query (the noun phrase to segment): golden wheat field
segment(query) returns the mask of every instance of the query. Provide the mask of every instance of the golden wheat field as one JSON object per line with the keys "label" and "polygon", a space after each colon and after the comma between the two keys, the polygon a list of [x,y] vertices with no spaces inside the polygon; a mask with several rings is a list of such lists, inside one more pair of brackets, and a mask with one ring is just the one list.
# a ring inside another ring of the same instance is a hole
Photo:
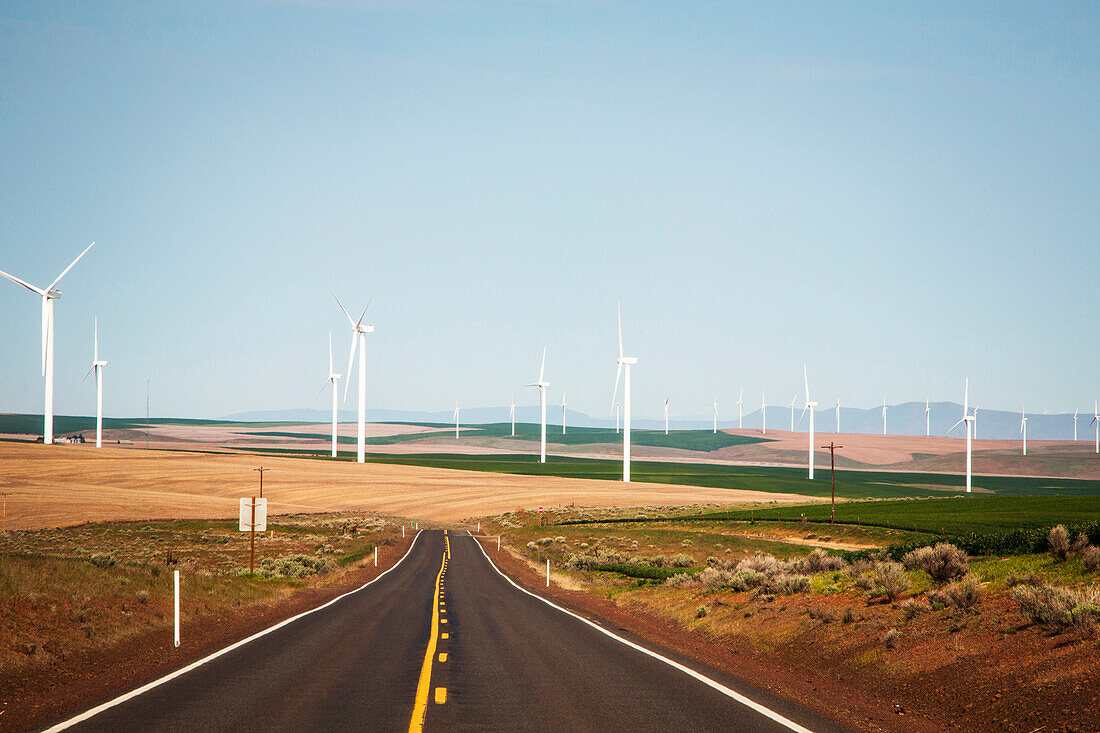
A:
{"label": "golden wheat field", "polygon": [[324,461],[304,458],[198,453],[83,446],[0,443],[0,492],[7,493],[7,529],[30,529],[115,520],[236,517],[241,497],[255,495],[259,475],[252,470],[261,464],[272,469],[264,474],[264,492],[271,514],[342,511],[370,511],[405,517],[444,521],[501,513],[521,507],[528,510],[572,504],[595,507],[789,501],[806,502],[806,496],[672,485],[510,475],[390,465]]}

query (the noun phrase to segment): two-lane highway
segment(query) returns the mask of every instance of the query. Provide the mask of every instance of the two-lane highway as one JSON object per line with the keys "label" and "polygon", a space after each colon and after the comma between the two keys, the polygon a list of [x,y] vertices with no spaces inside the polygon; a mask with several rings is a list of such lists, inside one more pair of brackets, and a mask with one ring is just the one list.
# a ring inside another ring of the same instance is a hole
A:
{"label": "two-lane highway", "polygon": [[600,628],[521,589],[499,573],[475,539],[464,532],[423,531],[398,565],[369,585],[205,661],[57,726],[89,731],[300,730],[436,731],[443,730],[818,731],[840,731],[839,725],[701,665]]}

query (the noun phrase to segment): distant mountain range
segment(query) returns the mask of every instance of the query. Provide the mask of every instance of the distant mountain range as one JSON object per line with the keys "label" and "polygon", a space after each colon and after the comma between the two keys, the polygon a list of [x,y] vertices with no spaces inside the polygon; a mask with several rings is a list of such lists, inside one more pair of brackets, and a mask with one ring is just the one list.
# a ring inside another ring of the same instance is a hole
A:
{"label": "distant mountain range", "polygon": [[[978,439],[1020,439],[1020,413],[979,409],[977,420]],[[894,435],[925,435],[925,403],[909,402],[887,407],[887,433]],[[1042,414],[1028,413],[1027,438],[1037,440],[1069,440],[1073,438],[1073,414]],[[311,409],[242,412],[226,416],[225,420],[249,422],[328,422],[332,417],[330,411]],[[453,411],[427,411],[368,409],[366,419],[371,422],[453,423]],[[882,434],[881,407],[862,409],[841,406],[840,415],[842,432]],[[937,402],[930,405],[930,426],[932,435],[943,435],[962,415],[962,405],[951,402]],[[460,415],[461,424],[503,423],[509,420],[509,406],[461,408]],[[596,418],[574,410],[567,410],[567,424],[583,427],[614,427],[616,420]],[[773,429],[789,430],[791,409],[787,405],[767,407],[767,426]],[[672,415],[670,419],[671,429],[705,429],[713,427],[710,417]],[[821,433],[836,432],[835,408],[819,409],[815,413],[815,430]],[[1077,439],[1084,441],[1093,440],[1092,414],[1079,413]],[[516,422],[534,423],[539,421],[539,407],[516,406]],[[744,414],[742,424],[745,429],[760,429],[762,424],[761,410]],[[641,429],[663,429],[663,420],[633,419],[632,426]],[[720,405],[719,428],[737,428],[736,416],[731,420]],[[802,408],[795,406],[795,431],[804,432],[808,427],[808,416],[800,420]],[[560,407],[547,406],[547,423],[560,425]],[[339,411],[340,422],[354,422],[356,417],[354,410]],[[960,425],[950,434],[956,438],[966,435]]]}

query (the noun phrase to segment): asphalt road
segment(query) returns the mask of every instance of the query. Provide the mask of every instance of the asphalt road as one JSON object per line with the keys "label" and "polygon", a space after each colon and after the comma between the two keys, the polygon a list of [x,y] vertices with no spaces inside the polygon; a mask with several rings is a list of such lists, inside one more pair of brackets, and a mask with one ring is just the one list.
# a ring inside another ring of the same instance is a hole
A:
{"label": "asphalt road", "polygon": [[[475,540],[465,534],[424,531],[398,567],[363,589],[71,726],[74,731],[184,731],[207,730],[323,731],[330,730],[409,731],[423,719],[423,730],[674,731],[841,731],[838,725],[715,670],[637,640],[614,628],[610,630],[706,677],[712,685],[616,639],[514,586],[494,569]],[[753,701],[740,701],[715,686],[724,687]],[[426,660],[432,638],[436,647]]]}

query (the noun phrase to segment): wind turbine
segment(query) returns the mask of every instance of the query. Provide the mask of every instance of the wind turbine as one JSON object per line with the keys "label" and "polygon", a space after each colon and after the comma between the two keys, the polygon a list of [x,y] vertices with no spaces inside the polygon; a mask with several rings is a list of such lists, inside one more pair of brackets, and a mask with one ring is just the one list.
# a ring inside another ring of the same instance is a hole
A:
{"label": "wind turbine", "polygon": [[713,427],[712,431],[715,435],[717,431],[718,408],[717,395],[716,395],[712,404],[713,420]]}
{"label": "wind turbine", "polygon": [[930,398],[926,397],[926,407],[925,411],[926,419],[926,436],[930,436],[930,404],[929,399]]}
{"label": "wind turbine", "polygon": [[743,390],[741,390],[739,396],[737,403],[738,407],[738,430],[742,429],[742,416],[743,394]]}
{"label": "wind turbine", "polygon": [[[527,385],[537,387],[539,391],[541,410],[541,436],[540,463],[546,463],[546,415],[547,395],[546,391],[551,384],[544,380],[544,373],[546,350],[546,346],[544,348],[538,381]],[[564,431],[564,395],[563,397],[563,433]]]}
{"label": "wind turbine", "polygon": [[[637,358],[624,356],[622,342],[621,315],[621,302],[618,306],[618,335],[619,355],[617,372],[613,400],[617,397],[617,393],[620,376],[623,377],[624,394],[623,403],[623,482],[630,482],[630,439],[631,425],[630,421],[631,411],[630,367],[637,363]],[[625,375],[623,374],[625,366]]]}
{"label": "wind turbine", "polygon": [[836,433],[839,434],[840,432],[840,404],[839,399],[837,399],[835,408],[836,412]]}
{"label": "wind turbine", "polygon": [[105,360],[100,360],[98,356],[98,318],[96,317],[94,321],[94,355],[92,364],[89,370],[85,375],[84,380],[86,380],[88,375],[95,371],[96,379],[97,403],[96,438],[96,448],[102,448],[102,422],[103,418],[102,403],[102,370],[109,363]]}
{"label": "wind turbine", "polygon": [[1097,409],[1097,401],[1094,400],[1094,417],[1091,425],[1094,425],[1096,429],[1096,447],[1095,452],[1100,455],[1100,413]]}
{"label": "wind turbine", "polygon": [[510,411],[511,429],[511,436],[514,437],[515,435],[515,411],[516,405],[514,401],[514,394],[511,399]]}
{"label": "wind turbine", "polygon": [[966,427],[966,474],[965,491],[970,494],[972,483],[972,430],[974,417],[969,414],[968,405],[968,377],[965,382],[964,393],[963,417],[956,423],[947,430],[948,434],[961,423],[965,423]]}
{"label": "wind turbine", "polygon": [[42,372],[45,379],[44,396],[44,425],[43,436],[44,444],[53,444],[53,393],[54,371],[54,301],[61,297],[61,291],[55,289],[61,280],[96,242],[91,242],[47,288],[41,289],[1,270],[0,275],[24,287],[42,297]]}
{"label": "wind turbine", "polygon": [[669,400],[667,397],[664,406],[665,435],[668,435],[669,429]]}
{"label": "wind turbine", "polygon": [[622,406],[620,402],[616,402],[614,406],[615,414],[615,429],[617,435],[620,431],[620,418],[621,406]]}
{"label": "wind turbine", "polygon": [[1027,456],[1026,427],[1026,423],[1028,419],[1024,408],[1022,405],[1020,429],[1022,437],[1022,455]]}
{"label": "wind turbine", "polygon": [[977,424],[976,420],[980,405],[976,404],[972,414],[973,414],[973,439],[976,440],[978,439],[977,430]]}
{"label": "wind turbine", "polygon": [[887,408],[885,396],[884,397],[882,407],[883,434],[884,436],[887,435]]}
{"label": "wind turbine", "polygon": [[766,434],[766,392],[762,391],[762,405],[761,409],[762,415],[762,434]]}
{"label": "wind turbine", "polygon": [[330,384],[332,388],[332,436],[331,455],[333,458],[337,457],[338,451],[338,381],[343,375],[334,372],[333,354],[332,347],[332,334],[330,330],[329,337],[329,373],[326,382]]}
{"label": "wind turbine", "polygon": [[1078,411],[1076,408],[1073,417],[1073,434],[1074,436],[1073,439],[1075,443],[1078,439],[1077,436]]}
{"label": "wind turbine", "polygon": [[346,402],[350,381],[351,370],[356,358],[356,342],[358,341],[358,404],[357,431],[357,463],[365,463],[365,387],[366,377],[365,356],[366,334],[375,332],[373,324],[363,325],[363,319],[370,303],[365,307],[358,321],[353,320],[338,298],[334,295],[340,308],[347,318],[352,328],[352,339],[349,357],[349,364],[346,372],[347,378],[344,398]]}
{"label": "wind turbine", "polygon": [[460,413],[459,406],[456,400],[456,406],[454,410],[453,417],[455,424],[455,433],[456,441],[460,436],[460,424],[459,417]]}
{"label": "wind turbine", "polygon": [[566,393],[563,389],[562,404],[561,402],[562,412],[562,434],[565,435],[566,433]]}
{"label": "wind turbine", "polygon": [[790,406],[790,432],[794,432],[795,423],[794,422],[794,416],[795,406],[797,398],[797,393],[792,399]]}
{"label": "wind turbine", "polygon": [[[810,401],[810,394],[808,386],[808,378],[805,362],[804,364],[804,377],[805,395],[806,401],[803,413],[803,418],[808,410],[809,412],[809,442],[808,465],[808,478],[812,480],[814,477],[814,441],[815,437],[814,420],[814,409],[818,403]],[[793,407],[792,409],[792,421],[793,419]]]}

